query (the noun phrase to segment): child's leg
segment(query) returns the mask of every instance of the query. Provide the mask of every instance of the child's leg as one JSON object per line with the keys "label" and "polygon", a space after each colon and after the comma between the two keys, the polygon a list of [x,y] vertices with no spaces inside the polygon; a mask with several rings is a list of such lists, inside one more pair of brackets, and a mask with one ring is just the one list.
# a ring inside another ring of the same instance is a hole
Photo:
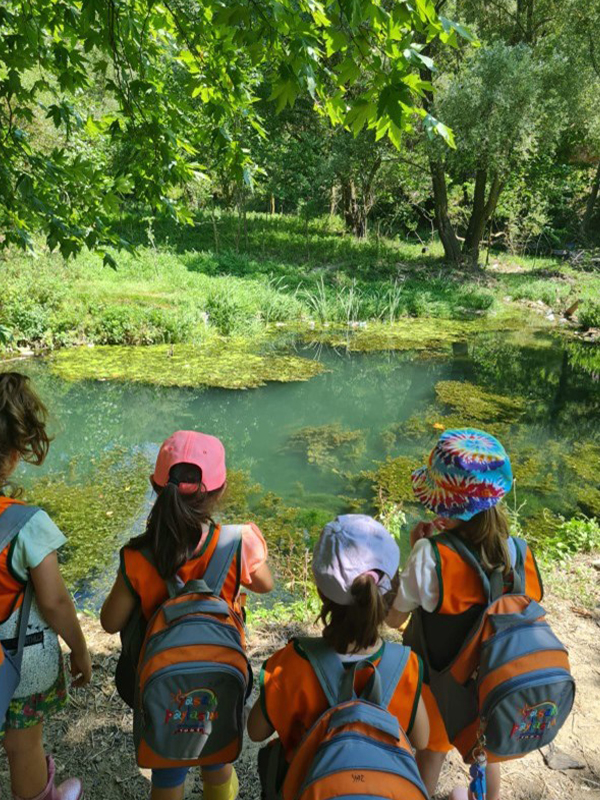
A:
{"label": "child's leg", "polygon": [[488,764],[486,770],[487,800],[498,800],[500,795],[501,771],[499,762],[492,764]]}
{"label": "child's leg", "polygon": [[184,790],[185,780],[189,771],[187,767],[179,768],[174,768],[156,769],[152,771],[152,781],[151,800],[182,800],[184,796]]}
{"label": "child's leg", "polygon": [[416,751],[416,759],[420,774],[429,795],[433,796],[438,782],[440,773],[447,754],[446,752],[439,752],[425,749],[427,750]]}
{"label": "child's leg", "polygon": [[33,727],[22,729],[8,729],[5,734],[3,745],[8,757],[12,791],[15,796],[22,798],[33,798],[42,793],[48,784],[48,775],[47,764],[43,746],[42,733],[43,727],[41,723]]}
{"label": "child's leg", "polygon": [[239,789],[239,784],[236,772],[231,764],[226,764],[202,768],[203,790],[203,794],[204,800],[236,800]]}

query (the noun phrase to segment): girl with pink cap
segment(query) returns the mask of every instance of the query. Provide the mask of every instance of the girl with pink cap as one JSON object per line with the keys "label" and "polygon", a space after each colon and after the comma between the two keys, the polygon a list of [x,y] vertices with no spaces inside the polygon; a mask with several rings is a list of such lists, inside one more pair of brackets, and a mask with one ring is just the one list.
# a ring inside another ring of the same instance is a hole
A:
{"label": "girl with pink cap", "polygon": [[[143,626],[168,597],[167,582],[176,576],[186,583],[203,577],[219,539],[221,526],[212,518],[226,489],[225,450],[218,438],[195,431],[178,431],[162,444],[150,482],[158,495],[148,519],[145,533],[131,540],[121,551],[121,565],[114,585],[102,608],[101,623],[108,633],[122,632],[137,609]],[[243,526],[240,552],[233,560],[220,596],[241,614],[240,586],[258,593],[270,592],[274,584],[267,562],[267,546],[259,529],[252,523]],[[238,793],[238,778],[231,764],[224,764],[202,769],[205,800],[235,800]],[[182,800],[188,768],[153,769],[151,800]]]}

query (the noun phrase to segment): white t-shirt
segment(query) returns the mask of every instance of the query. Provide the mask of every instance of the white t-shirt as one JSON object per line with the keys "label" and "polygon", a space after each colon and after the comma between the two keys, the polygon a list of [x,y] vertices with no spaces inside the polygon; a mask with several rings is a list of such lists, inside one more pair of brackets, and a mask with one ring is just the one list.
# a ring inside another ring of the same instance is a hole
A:
{"label": "white t-shirt", "polygon": [[[426,612],[434,612],[439,602],[439,583],[433,546],[427,539],[421,539],[415,543],[405,567],[400,576],[399,590],[392,606],[399,612],[408,613],[421,606]],[[508,543],[512,566],[514,567],[516,561],[517,551],[514,541],[510,537]]]}
{"label": "white t-shirt", "polygon": [[50,553],[60,549],[68,540],[44,510],[38,510],[20,530],[12,547],[10,566],[14,573],[25,582],[28,578],[28,571],[38,566]]}

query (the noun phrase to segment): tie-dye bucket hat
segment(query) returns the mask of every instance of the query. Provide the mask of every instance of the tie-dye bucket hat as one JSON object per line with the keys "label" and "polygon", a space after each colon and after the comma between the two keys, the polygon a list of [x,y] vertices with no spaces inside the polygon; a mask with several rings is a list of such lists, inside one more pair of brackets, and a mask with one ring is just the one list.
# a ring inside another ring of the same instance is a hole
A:
{"label": "tie-dye bucket hat", "polygon": [[427,465],[412,473],[413,491],[418,500],[438,516],[468,520],[478,513],[494,506],[511,490],[513,478],[509,457],[501,443],[494,436],[476,429],[448,429],[440,437],[429,457]]}

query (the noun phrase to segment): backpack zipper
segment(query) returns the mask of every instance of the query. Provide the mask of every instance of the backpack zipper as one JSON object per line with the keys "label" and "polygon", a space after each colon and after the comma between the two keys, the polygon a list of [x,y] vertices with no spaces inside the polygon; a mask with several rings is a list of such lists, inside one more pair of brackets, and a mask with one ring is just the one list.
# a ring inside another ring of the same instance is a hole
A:
{"label": "backpack zipper", "polygon": [[[153,641],[164,635],[173,628],[168,627],[151,635],[146,642],[144,650],[144,655]],[[193,619],[183,619],[178,621],[178,625],[198,624],[200,621],[195,618]],[[224,624],[213,619],[207,618],[202,620],[202,624],[208,624],[221,627]],[[239,644],[240,652],[246,654],[241,644],[241,637],[237,629],[232,628],[239,640]],[[224,645],[222,646],[231,648],[231,645]]]}
{"label": "backpack zipper", "polygon": [[561,669],[548,669],[543,676],[533,679],[526,676],[510,679],[496,687],[490,692],[482,709],[480,714],[482,722],[487,723],[492,712],[501,701],[524,685],[532,687],[549,684],[551,685],[562,682],[573,682],[573,678],[567,670]]}
{"label": "backpack zipper", "polygon": [[481,648],[484,649],[493,643],[518,630],[521,630],[527,628],[538,627],[552,630],[547,622],[541,622],[538,620],[536,621],[520,623],[502,631],[498,632],[482,643]]}

